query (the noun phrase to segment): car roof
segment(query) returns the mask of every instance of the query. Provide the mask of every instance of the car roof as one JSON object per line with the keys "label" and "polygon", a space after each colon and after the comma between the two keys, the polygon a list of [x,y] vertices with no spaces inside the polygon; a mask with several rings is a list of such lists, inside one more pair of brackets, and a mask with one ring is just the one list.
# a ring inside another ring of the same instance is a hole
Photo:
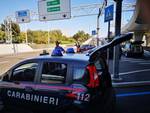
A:
{"label": "car roof", "polygon": [[88,62],[89,60],[89,56],[88,56],[85,54],[63,54],[63,56],[58,56],[44,55],[32,58],[29,60],[50,60],[53,61],[51,60],[57,61],[55,60],[60,61],[64,61],[68,62],[66,61],[75,62]]}

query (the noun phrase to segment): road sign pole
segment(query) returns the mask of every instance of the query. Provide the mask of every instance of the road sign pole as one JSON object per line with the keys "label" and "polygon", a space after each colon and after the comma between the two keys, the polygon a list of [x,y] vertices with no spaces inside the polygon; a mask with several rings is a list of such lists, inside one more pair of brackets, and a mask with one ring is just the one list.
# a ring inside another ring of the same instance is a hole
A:
{"label": "road sign pole", "polygon": [[[108,44],[110,40],[110,20],[108,23]],[[109,47],[107,50],[107,63],[109,66]]]}
{"label": "road sign pole", "polygon": [[26,44],[28,44],[28,35],[27,24],[25,22],[26,32],[25,34],[26,38]]}
{"label": "road sign pole", "polygon": [[100,14],[100,10],[99,8],[99,13],[97,17],[97,46],[99,46],[99,35],[100,27],[99,22]]}
{"label": "road sign pole", "polygon": [[[117,36],[121,34],[121,25],[122,11],[122,1],[124,0],[114,0],[116,3],[116,12],[115,27],[115,35]],[[119,75],[119,57],[120,49],[120,45],[118,45],[114,47],[114,55],[113,70],[113,79],[116,80],[120,80]]]}
{"label": "road sign pole", "polygon": [[[107,7],[106,6],[105,11],[104,22],[108,22],[108,39],[107,37],[109,43],[110,35],[110,23],[114,18],[113,19],[114,15],[114,5],[111,5]],[[109,66],[109,47],[107,50],[107,63]]]}

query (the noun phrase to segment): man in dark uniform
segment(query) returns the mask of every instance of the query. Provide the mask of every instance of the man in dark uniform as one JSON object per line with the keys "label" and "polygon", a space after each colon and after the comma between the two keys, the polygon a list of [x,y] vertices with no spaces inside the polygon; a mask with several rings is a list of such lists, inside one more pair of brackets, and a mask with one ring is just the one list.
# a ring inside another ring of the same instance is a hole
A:
{"label": "man in dark uniform", "polygon": [[61,52],[65,52],[65,51],[59,44],[61,43],[58,41],[56,41],[56,45],[55,50],[60,50]]}

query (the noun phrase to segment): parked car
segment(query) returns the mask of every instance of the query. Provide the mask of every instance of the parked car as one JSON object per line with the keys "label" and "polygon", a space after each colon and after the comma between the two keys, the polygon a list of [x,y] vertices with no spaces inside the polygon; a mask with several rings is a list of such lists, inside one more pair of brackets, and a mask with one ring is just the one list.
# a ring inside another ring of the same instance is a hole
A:
{"label": "parked car", "polygon": [[127,57],[139,57],[143,56],[144,52],[144,50],[142,46],[143,41],[133,41],[135,42],[130,42],[126,43],[124,47],[122,48],[123,54]]}
{"label": "parked car", "polygon": [[83,45],[80,47],[80,51],[81,53],[92,49],[96,47],[97,46],[93,45],[85,44],[87,45]]}

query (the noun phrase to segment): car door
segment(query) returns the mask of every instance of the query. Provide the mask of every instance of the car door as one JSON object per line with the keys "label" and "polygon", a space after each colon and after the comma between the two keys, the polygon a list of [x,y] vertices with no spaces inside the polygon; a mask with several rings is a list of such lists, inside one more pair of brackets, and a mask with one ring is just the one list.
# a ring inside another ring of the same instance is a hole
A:
{"label": "car door", "polygon": [[39,111],[44,109],[44,111],[51,111],[49,110],[57,111],[61,110],[61,109],[70,104],[72,102],[66,99],[66,94],[69,92],[71,92],[72,88],[68,87],[70,86],[66,84],[67,76],[69,73],[68,68],[69,68],[68,64],[64,63],[47,61],[44,61],[41,69],[41,74],[40,72],[38,83],[36,85],[36,95],[37,93],[40,97],[40,100],[38,104],[36,104],[36,109],[40,110]]}
{"label": "car door", "polygon": [[9,75],[10,77],[6,79],[4,79],[1,85],[3,87],[1,91],[3,101],[6,106],[11,106],[15,107],[19,106],[19,108],[29,107],[33,104],[34,98],[35,81],[36,76],[38,72],[39,64],[38,62],[27,61],[19,64],[10,70]]}

